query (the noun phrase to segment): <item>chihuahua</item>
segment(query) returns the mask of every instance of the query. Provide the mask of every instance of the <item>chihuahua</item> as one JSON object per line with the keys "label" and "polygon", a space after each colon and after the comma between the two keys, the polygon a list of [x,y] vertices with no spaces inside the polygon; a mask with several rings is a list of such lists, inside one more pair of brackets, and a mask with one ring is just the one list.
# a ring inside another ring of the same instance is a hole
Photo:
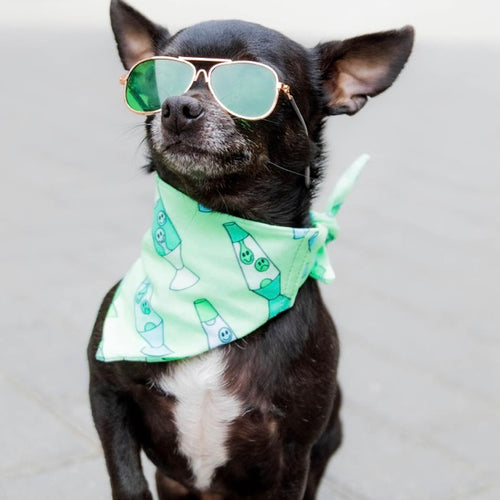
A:
{"label": "chihuahua", "polygon": [[[322,43],[308,50],[280,33],[253,23],[233,20],[203,22],[173,34],[149,20],[121,0],[111,0],[111,22],[120,58],[128,73],[123,79],[128,107],[144,116],[150,173],[154,172],[159,181],[199,204],[201,210],[221,213],[242,220],[285,228],[310,228],[310,206],[323,172],[322,132],[326,116],[357,113],[369,99],[390,87],[406,63],[412,49],[414,33],[411,27]],[[341,394],[336,379],[339,346],[335,326],[322,300],[316,279],[309,275],[298,289],[294,302],[277,309],[243,338],[235,338],[229,326],[221,329],[220,342],[203,352],[169,358],[166,344],[154,347],[165,355],[157,359],[103,359],[99,357],[104,328],[121,285],[116,285],[104,297],[88,347],[92,415],[104,450],[114,500],[153,499],[141,467],[141,450],[156,465],[156,486],[160,499],[264,499],[285,500],[314,499],[329,459],[342,442],[340,414]],[[143,282],[139,294],[142,313],[152,315],[147,282]],[[196,302],[198,318],[208,324],[212,307]],[[154,332],[169,317],[144,324],[141,332]],[[259,260],[262,271],[273,265],[263,255]],[[239,315],[245,321],[257,314],[252,308]],[[199,276],[192,272],[190,286],[195,290]],[[165,257],[167,250],[162,245],[151,247]],[[213,266],[230,267],[221,257]],[[165,225],[165,211],[156,216]],[[155,230],[161,244],[165,234]],[[167,273],[155,279],[167,281]],[[170,263],[179,271],[183,264]]]}

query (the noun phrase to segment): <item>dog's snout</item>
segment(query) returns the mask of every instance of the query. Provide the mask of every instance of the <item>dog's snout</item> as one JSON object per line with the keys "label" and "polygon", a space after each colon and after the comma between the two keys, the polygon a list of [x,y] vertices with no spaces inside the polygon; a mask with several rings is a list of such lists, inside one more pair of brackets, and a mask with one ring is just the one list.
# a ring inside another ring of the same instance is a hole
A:
{"label": "dog's snout", "polygon": [[199,100],[189,96],[174,96],[166,99],[162,106],[162,125],[169,131],[178,134],[191,126],[199,119],[203,116],[204,112],[203,106]]}

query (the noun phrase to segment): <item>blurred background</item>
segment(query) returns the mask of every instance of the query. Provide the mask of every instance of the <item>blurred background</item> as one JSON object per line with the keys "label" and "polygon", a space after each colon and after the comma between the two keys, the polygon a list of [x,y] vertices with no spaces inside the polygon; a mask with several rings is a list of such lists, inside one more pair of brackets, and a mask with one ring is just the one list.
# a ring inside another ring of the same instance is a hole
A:
{"label": "blurred background", "polygon": [[[338,280],[323,291],[339,328],[342,346],[340,377],[344,391],[345,441],[330,465],[320,493],[320,500],[456,499],[497,500],[500,496],[500,345],[499,282],[500,174],[499,169],[500,113],[500,5],[497,0],[372,1],[244,2],[136,0],[130,3],[173,32],[195,22],[216,18],[240,18],[273,27],[309,47],[324,41],[413,24],[417,33],[416,47],[405,70],[390,90],[368,103],[357,116],[330,118],[326,136],[331,166],[316,205],[319,210],[342,170],[361,153],[371,153],[372,160],[340,213],[341,235],[330,250]],[[150,178],[143,174],[142,120],[125,109],[118,80],[122,72],[109,25],[107,0],[2,2],[0,21],[0,133],[3,180],[0,184],[2,293],[1,299],[2,347],[0,354],[0,500],[110,498],[109,486],[101,451],[92,423],[87,398],[86,342],[101,298],[136,257],[140,239],[149,222],[153,190]]]}

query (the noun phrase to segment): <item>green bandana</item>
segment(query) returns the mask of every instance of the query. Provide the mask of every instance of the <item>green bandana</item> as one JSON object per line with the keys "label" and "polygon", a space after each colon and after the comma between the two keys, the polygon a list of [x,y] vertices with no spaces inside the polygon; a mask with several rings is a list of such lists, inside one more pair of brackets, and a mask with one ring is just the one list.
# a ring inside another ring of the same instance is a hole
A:
{"label": "green bandana", "polygon": [[341,177],[329,199],[326,214],[311,213],[313,226],[309,228],[291,228],[260,223],[209,210],[167,184],[157,177],[157,191],[152,226],[143,237],[141,255],[124,278],[116,292],[104,323],[102,340],[96,356],[100,361],[135,361],[160,362],[190,357],[246,336],[273,317],[292,306],[300,287],[309,276],[328,284],[335,277],[326,252],[326,244],[335,239],[338,229],[336,214],[368,159],[364,154]]}

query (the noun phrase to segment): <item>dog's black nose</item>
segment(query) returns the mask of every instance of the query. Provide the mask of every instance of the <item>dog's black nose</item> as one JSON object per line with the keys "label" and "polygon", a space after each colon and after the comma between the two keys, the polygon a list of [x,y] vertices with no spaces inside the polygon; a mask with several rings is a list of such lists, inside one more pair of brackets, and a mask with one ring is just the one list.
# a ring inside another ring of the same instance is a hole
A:
{"label": "dog's black nose", "polygon": [[200,101],[190,96],[174,96],[166,99],[162,106],[162,125],[169,131],[178,134],[188,128],[197,120],[203,116],[204,109]]}

